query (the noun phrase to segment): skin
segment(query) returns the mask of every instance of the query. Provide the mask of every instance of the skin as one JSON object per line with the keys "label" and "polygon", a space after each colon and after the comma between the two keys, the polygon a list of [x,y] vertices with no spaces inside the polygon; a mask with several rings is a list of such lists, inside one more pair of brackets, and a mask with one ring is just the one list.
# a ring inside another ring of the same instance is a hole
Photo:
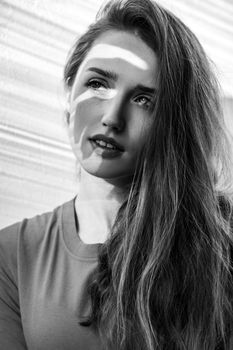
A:
{"label": "skin", "polygon": [[[121,31],[111,30],[103,34],[97,39],[79,68],[69,96],[70,114],[69,135],[73,151],[81,167],[80,189],[76,202],[76,210],[79,220],[80,237],[86,243],[104,242],[111,228],[118,210],[128,192],[138,155],[145,142],[152,120],[151,110],[153,94],[157,88],[156,77],[158,69],[157,58],[153,50],[138,37],[132,33]],[[103,151],[100,147],[94,148],[89,139],[98,133],[115,139],[125,150],[112,158],[105,157]],[[106,76],[106,71],[111,72],[111,76]]]}

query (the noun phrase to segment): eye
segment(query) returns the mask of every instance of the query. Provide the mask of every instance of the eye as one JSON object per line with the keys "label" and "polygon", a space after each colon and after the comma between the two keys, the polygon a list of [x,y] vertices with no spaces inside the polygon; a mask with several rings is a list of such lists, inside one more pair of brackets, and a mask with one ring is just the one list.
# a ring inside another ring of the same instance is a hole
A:
{"label": "eye", "polygon": [[101,81],[96,79],[93,79],[89,80],[86,84],[86,86],[94,90],[100,90],[105,89],[107,88],[106,84],[103,84],[105,83]]}
{"label": "eye", "polygon": [[141,96],[137,96],[134,100],[138,105],[144,108],[149,109],[151,107],[152,103],[151,98],[147,96],[143,95],[139,95]]}

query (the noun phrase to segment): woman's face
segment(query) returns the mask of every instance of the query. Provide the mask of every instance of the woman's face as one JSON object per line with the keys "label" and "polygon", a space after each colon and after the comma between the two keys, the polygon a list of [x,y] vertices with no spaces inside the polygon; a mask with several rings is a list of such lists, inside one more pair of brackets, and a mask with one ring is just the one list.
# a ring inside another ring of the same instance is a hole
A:
{"label": "woman's face", "polygon": [[126,183],[133,176],[138,155],[146,140],[152,121],[151,109],[152,105],[152,97],[156,89],[157,58],[153,50],[149,47],[136,35],[122,31],[112,30],[104,33],[97,39],[79,68],[69,96],[70,110],[70,116],[69,133],[74,153],[83,169],[93,175],[114,182]]}

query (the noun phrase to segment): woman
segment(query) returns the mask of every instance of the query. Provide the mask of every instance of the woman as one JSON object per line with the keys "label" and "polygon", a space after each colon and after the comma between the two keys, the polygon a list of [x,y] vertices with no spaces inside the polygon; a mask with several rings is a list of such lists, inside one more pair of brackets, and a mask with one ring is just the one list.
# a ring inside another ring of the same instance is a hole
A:
{"label": "woman", "polygon": [[215,81],[205,54],[194,34],[173,15],[150,0],[110,1],[103,9],[96,21],[76,43],[66,64],[64,78],[68,96],[67,125],[73,151],[80,165],[80,189],[76,198],[53,211],[6,228],[0,235],[1,272],[0,301],[0,349],[6,349],[173,349],[203,350],[231,349],[232,307],[231,251],[232,237],[230,222],[232,206],[231,194],[230,149],[224,128]]}

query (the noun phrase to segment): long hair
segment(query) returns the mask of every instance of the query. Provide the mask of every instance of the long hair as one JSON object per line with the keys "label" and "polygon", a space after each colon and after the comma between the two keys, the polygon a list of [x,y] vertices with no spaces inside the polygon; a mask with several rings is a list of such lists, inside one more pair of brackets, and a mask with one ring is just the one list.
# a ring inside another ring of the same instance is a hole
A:
{"label": "long hair", "polygon": [[159,88],[154,99],[153,124],[145,146],[141,151],[128,199],[120,208],[109,238],[102,246],[99,256],[98,267],[94,273],[89,289],[92,307],[89,317],[82,325],[95,327],[99,333],[105,349],[182,350],[213,350],[221,343],[224,348],[228,349],[229,330],[232,326],[232,296],[233,292],[231,259],[232,241],[231,221],[232,201],[231,184],[232,178],[230,158],[231,152],[224,125],[219,99],[218,88],[207,57],[195,35],[178,19],[168,11],[149,0],[109,1],[98,15],[97,20],[76,43],[67,62],[64,77],[67,88],[71,88],[79,66],[97,38],[104,32],[111,29],[130,31],[142,38],[154,51],[159,61]]}

